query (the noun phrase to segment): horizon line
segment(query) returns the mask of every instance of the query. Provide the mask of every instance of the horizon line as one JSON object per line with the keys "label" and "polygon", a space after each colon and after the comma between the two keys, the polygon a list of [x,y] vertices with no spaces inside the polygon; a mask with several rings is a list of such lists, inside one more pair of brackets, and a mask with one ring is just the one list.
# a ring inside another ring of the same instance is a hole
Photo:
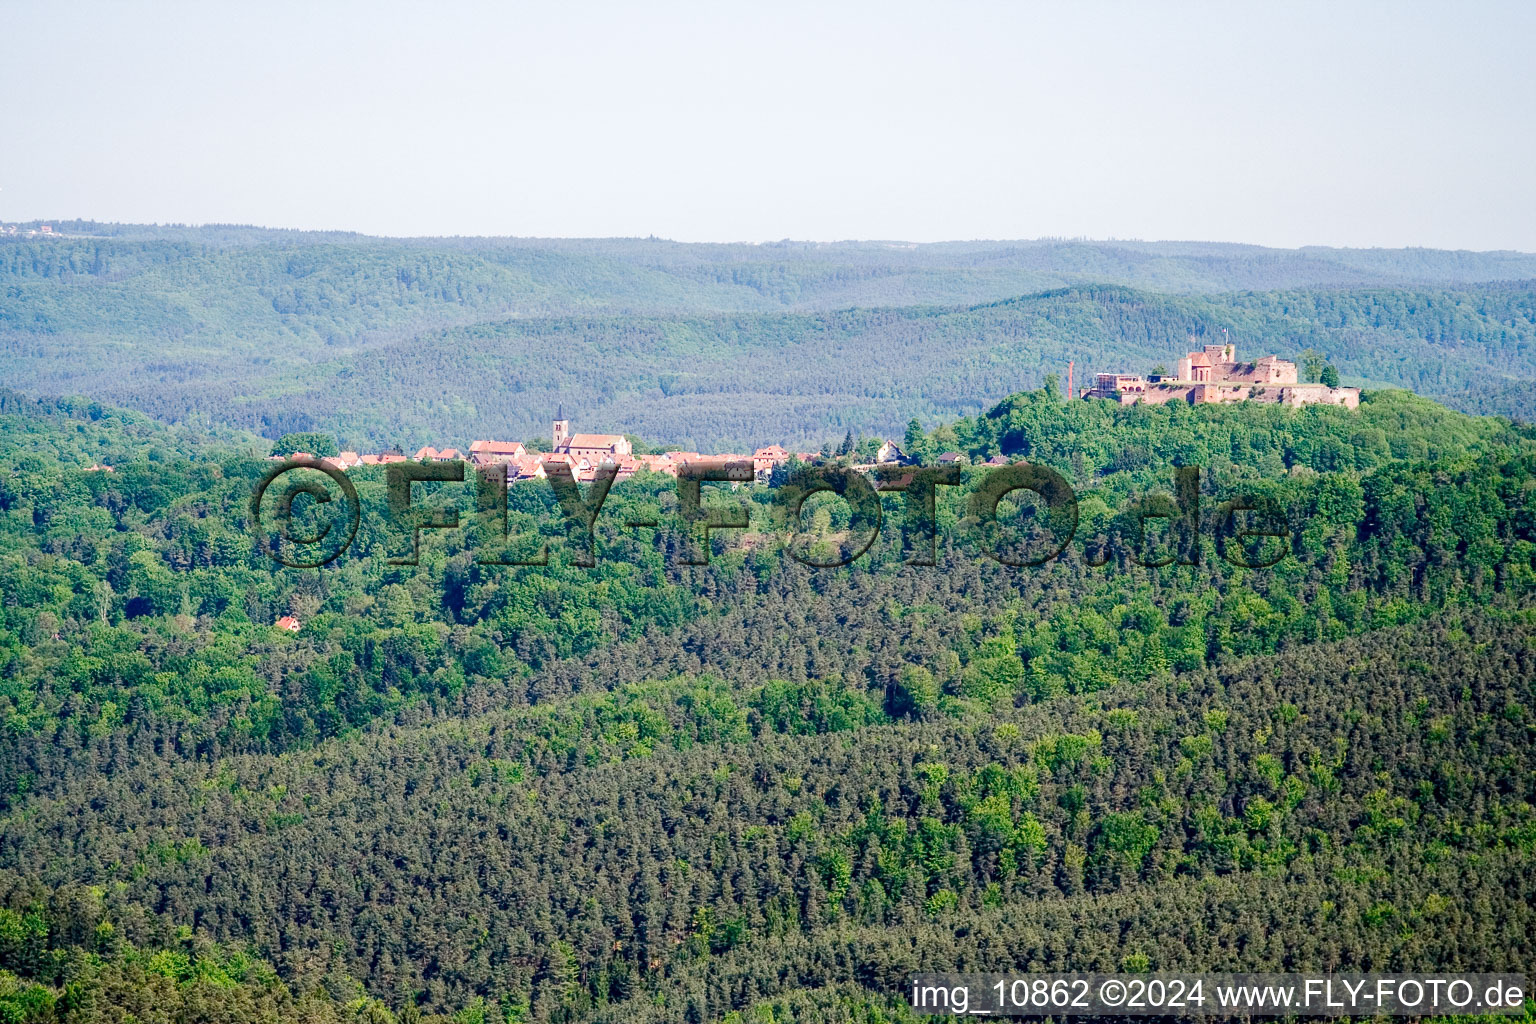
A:
{"label": "horizon line", "polygon": [[1320,243],[1285,246],[1254,242],[1190,238],[1095,237],[1084,235],[1044,235],[1032,237],[1004,237],[950,238],[926,241],[895,238],[854,238],[820,239],[782,237],[775,239],[683,240],[652,233],[648,235],[581,235],[439,234],[432,235],[378,234],[346,228],[320,228],[286,227],[237,222],[121,221],[86,218],[32,218],[25,220],[0,220],[0,225],[13,224],[18,228],[73,224],[125,229],[137,228],[163,230],[242,230],[297,235],[338,235],[382,241],[645,242],[683,246],[837,246],[870,245],[898,246],[910,248],[976,244],[1007,245],[1011,244],[1184,245],[1217,246],[1287,252],[1322,251],[1471,253],[1481,255],[1501,255],[1536,256],[1536,250],[1505,248],[1484,249],[1422,245],[1339,245]]}

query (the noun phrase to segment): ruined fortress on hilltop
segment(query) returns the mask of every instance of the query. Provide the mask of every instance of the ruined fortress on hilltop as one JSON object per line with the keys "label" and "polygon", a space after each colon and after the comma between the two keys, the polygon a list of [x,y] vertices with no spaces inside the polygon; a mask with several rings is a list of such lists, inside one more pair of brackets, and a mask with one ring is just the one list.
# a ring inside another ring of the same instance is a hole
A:
{"label": "ruined fortress on hilltop", "polygon": [[1178,362],[1176,375],[1151,374],[1146,377],[1120,373],[1097,373],[1093,387],[1082,390],[1080,398],[1116,399],[1122,404],[1162,404],[1176,399],[1198,405],[1248,401],[1271,402],[1296,407],[1316,403],[1358,408],[1361,389],[1299,382],[1296,364],[1271,354],[1250,362],[1238,362],[1233,344],[1206,345],[1201,351],[1191,351]]}

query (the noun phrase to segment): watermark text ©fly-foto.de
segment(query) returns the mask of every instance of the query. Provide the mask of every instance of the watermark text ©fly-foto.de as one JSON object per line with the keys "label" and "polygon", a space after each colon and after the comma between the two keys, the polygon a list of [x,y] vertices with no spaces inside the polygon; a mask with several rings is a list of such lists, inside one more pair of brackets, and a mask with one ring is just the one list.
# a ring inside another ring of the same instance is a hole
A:
{"label": "watermark text \u00a9fly-foto.de", "polygon": [[[905,502],[902,529],[907,566],[937,565],[939,489],[963,484],[960,467],[878,467],[870,474],[839,466],[804,468],[773,491],[772,512],[790,558],[815,569],[846,566],[860,558],[880,535],[884,517],[882,495],[899,495]],[[251,523],[260,543],[275,561],[288,567],[315,568],[335,561],[351,547],[360,528],[363,506],[356,487],[343,472],[317,458],[294,457],[277,464],[260,479],[250,499]],[[1047,466],[1020,462],[987,471],[969,496],[961,525],[986,556],[1011,567],[1041,566],[1061,556],[1078,532],[1078,496],[1064,476]],[[1199,565],[1202,550],[1200,468],[1176,467],[1173,494],[1150,494],[1133,501],[1120,516],[1134,537],[1127,556],[1139,566]],[[702,501],[702,484],[744,484],[756,479],[750,461],[704,460],[680,466],[677,477],[677,563],[688,565],[708,564],[712,533],[751,528],[751,506],[742,500],[728,507]],[[465,462],[390,464],[387,468],[385,514],[388,526],[405,539],[408,552],[389,559],[392,565],[416,565],[421,531],[461,529],[459,509],[416,505],[412,485],[466,483]],[[1265,569],[1286,557],[1288,545],[1277,542],[1256,555],[1252,543],[1289,537],[1287,516],[1264,496],[1240,495],[1219,503],[1213,533],[1219,555],[1234,566]],[[542,467],[564,525],[568,564],[596,565],[594,528],[619,470],[610,463],[600,467],[584,495],[567,463],[552,461]],[[486,565],[548,565],[548,544],[540,537],[534,550],[512,558],[504,553],[520,539],[508,535],[507,467],[495,464],[474,470],[477,562]],[[808,499],[822,492],[834,495],[848,504],[847,528],[833,541],[803,531],[802,514]],[[999,511],[1005,497],[1030,497],[1035,507],[1028,532],[1005,522]],[[1141,551],[1150,521],[1163,523],[1166,541],[1155,558]],[[629,528],[662,528],[660,520],[622,523]],[[1088,565],[1105,565],[1110,555],[1084,555]],[[314,475],[329,477],[339,496]]]}

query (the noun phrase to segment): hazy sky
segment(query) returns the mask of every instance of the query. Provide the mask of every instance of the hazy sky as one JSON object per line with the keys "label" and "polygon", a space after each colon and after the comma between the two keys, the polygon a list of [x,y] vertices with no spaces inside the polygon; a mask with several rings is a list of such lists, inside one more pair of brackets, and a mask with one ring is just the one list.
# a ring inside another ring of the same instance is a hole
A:
{"label": "hazy sky", "polygon": [[656,235],[686,240],[1022,238],[1048,235],[1245,241],[1284,246],[1314,244],[1536,249],[1536,3],[965,3],[636,3],[124,2],[2,1],[0,8],[0,220],[77,217],[136,222],[231,222],[389,234]]}

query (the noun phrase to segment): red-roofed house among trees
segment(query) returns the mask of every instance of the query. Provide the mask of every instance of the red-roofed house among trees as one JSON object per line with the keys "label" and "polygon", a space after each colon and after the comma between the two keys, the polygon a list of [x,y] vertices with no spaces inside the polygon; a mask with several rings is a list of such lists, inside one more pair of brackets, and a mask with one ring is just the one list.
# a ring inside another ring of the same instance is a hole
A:
{"label": "red-roofed house among trees", "polygon": [[469,448],[470,461],[477,466],[491,465],[499,463],[509,463],[516,458],[528,454],[525,446],[520,442],[506,442],[490,440],[475,440]]}
{"label": "red-roofed house among trees", "polygon": [[514,456],[508,461],[508,479],[544,479],[547,475],[539,455],[528,453],[520,455]]}
{"label": "red-roofed house among trees", "polygon": [[760,480],[766,480],[771,474],[774,468],[787,462],[790,456],[786,449],[779,445],[775,444],[757,449],[753,454],[752,459],[755,476]]}

